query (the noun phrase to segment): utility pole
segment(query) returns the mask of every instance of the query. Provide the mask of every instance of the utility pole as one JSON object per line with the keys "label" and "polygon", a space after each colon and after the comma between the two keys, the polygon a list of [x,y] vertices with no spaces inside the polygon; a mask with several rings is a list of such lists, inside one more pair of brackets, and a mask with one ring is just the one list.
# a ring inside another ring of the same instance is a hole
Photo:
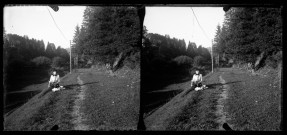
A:
{"label": "utility pole", "polygon": [[70,73],[72,73],[72,56],[71,58],[72,53],[71,40],[70,41]]}
{"label": "utility pole", "polygon": [[213,72],[213,40],[212,38],[211,50],[211,54],[212,66],[212,74]]}
{"label": "utility pole", "polygon": [[219,68],[220,64],[220,56],[218,52],[217,56],[218,54],[217,58],[218,64],[217,63],[218,67],[216,68]]}

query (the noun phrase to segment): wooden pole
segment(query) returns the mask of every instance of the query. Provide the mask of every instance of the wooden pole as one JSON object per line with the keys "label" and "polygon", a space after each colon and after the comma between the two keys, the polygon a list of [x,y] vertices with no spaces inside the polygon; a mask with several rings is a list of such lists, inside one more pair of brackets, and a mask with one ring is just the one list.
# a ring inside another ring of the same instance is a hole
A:
{"label": "wooden pole", "polygon": [[[283,91],[282,85],[283,83],[283,72],[282,68],[283,64],[283,58],[281,62],[281,64],[278,65],[280,66],[279,69],[280,69],[279,72],[280,75],[279,76],[280,81],[279,85],[281,93],[280,92],[280,97],[281,99],[279,109],[281,113],[281,117],[283,115],[283,111],[282,107],[283,103],[283,95],[282,97]],[[283,6],[280,7],[281,13],[281,21],[283,25],[284,20],[283,7]],[[283,32],[281,34],[281,44],[283,47]],[[283,123],[281,120],[280,125],[280,130],[283,130]],[[282,26],[282,30],[285,29],[283,28],[287,26],[282,25]],[[283,52],[281,52],[282,56],[283,57]],[[286,9],[285,10],[286,12]]]}
{"label": "wooden pole", "polygon": [[218,69],[220,65],[220,56],[218,52],[218,58],[217,56],[218,62]]}
{"label": "wooden pole", "polygon": [[70,73],[72,73],[72,56],[71,58],[72,53],[71,40],[70,41]]}
{"label": "wooden pole", "polygon": [[212,74],[213,72],[213,40],[212,38],[211,50],[211,54],[212,66]]}

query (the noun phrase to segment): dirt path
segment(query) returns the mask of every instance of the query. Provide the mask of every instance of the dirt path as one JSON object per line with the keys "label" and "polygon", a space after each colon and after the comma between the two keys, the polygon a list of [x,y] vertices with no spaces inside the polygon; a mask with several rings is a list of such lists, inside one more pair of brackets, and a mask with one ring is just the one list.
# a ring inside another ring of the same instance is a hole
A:
{"label": "dirt path", "polygon": [[215,113],[218,118],[216,119],[218,120],[216,120],[219,125],[219,130],[225,130],[222,125],[225,123],[226,123],[227,119],[227,115],[228,115],[226,111],[224,111],[224,107],[226,104],[226,100],[228,96],[228,91],[230,88],[224,79],[223,79],[221,75],[219,76],[219,80],[222,85],[222,91],[217,101],[217,106],[216,104],[217,111]]}
{"label": "dirt path", "polygon": [[83,123],[83,121],[86,121],[86,118],[84,118],[85,115],[82,110],[81,112],[81,107],[83,104],[84,99],[85,101],[85,93],[87,89],[87,87],[85,86],[83,81],[81,80],[80,75],[84,75],[83,74],[82,72],[77,78],[78,83],[80,86],[80,92],[77,96],[76,94],[76,99],[74,105],[72,115],[74,118],[73,122],[71,122],[75,125],[74,129],[77,130],[89,130],[89,126]]}

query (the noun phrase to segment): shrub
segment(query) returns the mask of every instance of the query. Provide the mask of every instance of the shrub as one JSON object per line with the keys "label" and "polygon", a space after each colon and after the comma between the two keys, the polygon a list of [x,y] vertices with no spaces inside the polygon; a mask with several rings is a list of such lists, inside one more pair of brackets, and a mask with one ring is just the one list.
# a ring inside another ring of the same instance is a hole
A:
{"label": "shrub", "polygon": [[66,60],[61,57],[54,57],[52,61],[51,67],[53,67],[47,72],[50,74],[52,74],[53,69],[54,70],[58,71],[57,72],[60,76],[64,76],[65,74],[69,72],[69,67],[67,63],[67,62],[64,61]]}
{"label": "shrub", "polygon": [[138,52],[125,58],[124,62],[123,63],[124,65],[132,69],[133,69],[139,66],[140,62],[140,52]]}
{"label": "shrub", "polygon": [[277,68],[277,67],[280,62],[281,60],[282,62],[282,51],[281,51],[277,52],[278,53],[271,55],[273,56],[269,56],[266,60],[266,65],[267,65],[273,68]]}
{"label": "shrub", "polygon": [[194,58],[193,65],[195,67],[199,67],[203,65],[203,57],[201,56],[197,56]]}
{"label": "shrub", "polygon": [[37,57],[31,60],[32,64],[33,63],[38,67],[50,67],[51,63],[52,63],[50,59],[48,57],[42,56],[38,56],[40,57]]}
{"label": "shrub", "polygon": [[187,56],[179,56],[175,58],[172,60],[178,64],[176,65],[183,66],[187,66],[185,65],[191,66],[193,61],[191,60],[193,59]]}
{"label": "shrub", "polygon": [[52,61],[52,66],[51,64],[52,68],[60,67],[64,67],[65,65],[65,60],[63,58],[59,57],[54,57]]}

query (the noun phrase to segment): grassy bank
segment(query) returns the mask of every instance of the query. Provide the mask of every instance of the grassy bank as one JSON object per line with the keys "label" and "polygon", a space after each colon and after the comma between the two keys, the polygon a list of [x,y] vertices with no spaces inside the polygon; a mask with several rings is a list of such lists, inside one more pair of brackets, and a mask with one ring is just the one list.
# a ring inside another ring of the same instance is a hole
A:
{"label": "grassy bank", "polygon": [[[145,106],[144,112],[148,114],[152,113],[155,110],[169,101],[178,94],[183,91],[190,86],[190,80],[192,79],[192,75],[195,73],[195,69],[193,68],[190,73],[186,72],[181,74],[163,74],[160,76],[148,77],[144,78],[145,80],[140,84],[143,85],[141,90],[144,92],[144,97],[143,101]],[[204,76],[208,75],[211,71],[207,69],[209,68],[200,69],[200,73]],[[148,78],[152,78],[152,80],[146,80]],[[149,76],[150,75],[145,75],[145,76]]]}
{"label": "grassy bank", "polygon": [[87,87],[86,96],[83,104],[86,105],[81,109],[86,115],[87,121],[84,123],[89,126],[91,130],[111,130],[115,129],[120,130],[136,130],[139,112],[139,85],[140,87],[139,74],[137,75],[135,74],[139,72],[135,72],[127,69],[121,69],[115,73],[105,72],[100,72],[94,69],[95,71],[83,74],[81,79],[83,80]]}
{"label": "grassy bank", "polygon": [[254,76],[250,76],[248,73],[238,74],[236,72],[230,75],[224,75],[222,76],[231,81],[235,79],[235,78],[243,83],[235,84],[231,84],[230,95],[227,101],[229,106],[227,110],[230,114],[231,120],[229,121],[233,126],[234,130],[261,130],[259,131],[266,130],[268,131],[273,130],[280,130],[281,115],[280,108],[280,95],[279,82],[276,82],[277,78],[277,72],[273,70],[266,76],[262,76],[258,75]]}
{"label": "grassy bank", "polygon": [[[158,95],[162,94],[165,92],[176,92],[175,94],[171,96],[163,103],[145,115],[145,121],[147,128],[147,130],[168,130],[166,129],[172,130],[176,130],[174,129],[170,129],[171,125],[175,125],[179,124],[177,122],[173,122],[175,117],[182,115],[182,110],[186,110],[183,108],[187,107],[187,104],[194,100],[195,102],[193,103],[197,103],[199,102],[193,99],[199,95],[194,95],[197,93],[194,91],[190,90],[190,80],[187,80],[186,82],[180,83],[170,85],[164,89],[158,91]],[[207,74],[204,78],[205,81],[205,78],[206,78],[212,74]],[[210,85],[210,87],[216,87],[211,85]],[[190,113],[186,112],[184,113],[188,114]],[[162,91],[164,92],[159,92]]]}
{"label": "grassy bank", "polygon": [[[12,113],[7,116],[4,116],[4,130],[43,130],[50,130],[54,125],[58,125],[60,130],[66,130],[71,129],[72,126],[70,122],[71,116],[70,117],[71,108],[73,101],[73,97],[77,92],[75,88],[77,85],[76,78],[77,74],[70,74],[62,80],[62,84],[67,88],[65,90],[56,92],[52,92],[50,91],[44,94],[43,93],[44,91],[36,95],[31,99]],[[43,94],[41,98],[38,97]]]}
{"label": "grassy bank", "polygon": [[[233,130],[268,130],[266,131],[275,130],[280,130],[281,113],[280,112],[280,94],[279,85],[276,80],[277,72],[273,70],[268,75],[264,76],[256,75],[254,76],[247,72],[235,69],[222,69],[214,73],[205,79],[205,84],[210,88],[203,91],[187,91],[181,93],[148,118],[149,128],[151,130],[218,130],[219,126],[223,126],[217,123],[218,118],[215,114],[217,105],[217,101],[222,90],[222,84],[220,84],[218,77],[222,76],[229,87],[227,99],[223,109],[227,112],[227,121]],[[182,98],[186,98],[187,102],[185,102]],[[157,119],[157,117],[165,117],[161,119]]]}
{"label": "grassy bank", "polygon": [[208,76],[204,78],[204,80],[203,84],[207,85],[210,88],[203,91],[192,91],[188,93],[190,94],[185,93],[185,94],[187,98],[189,94],[189,100],[179,113],[174,117],[172,119],[168,124],[166,128],[166,130],[177,130],[181,131],[198,130],[216,130],[218,126],[218,125],[215,120],[216,120],[216,116],[214,113],[216,110],[218,95],[221,91],[220,89],[221,83],[220,85],[217,76],[220,74],[216,73],[212,73],[214,74]]}
{"label": "grassy bank", "polygon": [[[10,113],[17,108],[25,103],[33,97],[38,94],[47,89],[49,77],[49,74],[47,74],[47,70],[40,69],[36,69],[38,70],[32,71],[28,70],[22,74],[17,77],[13,78],[10,83],[14,83],[12,84],[6,84],[11,86],[7,87],[6,86],[6,90],[4,92],[4,114]],[[65,78],[61,75],[61,79]]]}

